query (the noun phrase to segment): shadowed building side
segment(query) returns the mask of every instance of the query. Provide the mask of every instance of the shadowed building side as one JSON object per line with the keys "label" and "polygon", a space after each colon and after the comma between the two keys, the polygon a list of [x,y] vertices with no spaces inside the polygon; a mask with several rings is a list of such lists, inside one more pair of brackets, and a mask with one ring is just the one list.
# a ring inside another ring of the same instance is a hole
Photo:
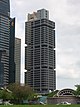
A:
{"label": "shadowed building side", "polygon": [[4,78],[4,64],[1,60],[3,55],[5,52],[6,51],[0,50],[0,85],[1,87],[3,83],[4,85],[4,80],[3,82]]}
{"label": "shadowed building side", "polygon": [[14,62],[15,54],[15,18],[11,19],[10,20],[10,35],[9,48],[9,83],[15,83],[15,60]]}

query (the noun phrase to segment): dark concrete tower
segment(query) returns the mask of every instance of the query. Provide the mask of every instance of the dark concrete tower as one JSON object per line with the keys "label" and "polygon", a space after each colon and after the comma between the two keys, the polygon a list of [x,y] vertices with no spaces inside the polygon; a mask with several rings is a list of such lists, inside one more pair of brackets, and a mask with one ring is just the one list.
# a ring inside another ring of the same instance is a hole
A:
{"label": "dark concrete tower", "polygon": [[55,22],[54,22],[50,20],[49,19],[49,12],[47,10],[43,9],[39,10],[37,12],[33,12],[33,14],[28,14],[28,20],[25,24],[25,42],[27,45],[25,49],[25,67],[27,71],[26,74],[26,79],[25,79],[27,84],[31,86],[36,92],[41,93],[49,93],[47,92],[52,91],[56,89],[56,81],[55,64]]}
{"label": "dark concrete tower", "polygon": [[10,34],[9,47],[9,83],[15,83],[15,18],[11,19],[10,20]]}

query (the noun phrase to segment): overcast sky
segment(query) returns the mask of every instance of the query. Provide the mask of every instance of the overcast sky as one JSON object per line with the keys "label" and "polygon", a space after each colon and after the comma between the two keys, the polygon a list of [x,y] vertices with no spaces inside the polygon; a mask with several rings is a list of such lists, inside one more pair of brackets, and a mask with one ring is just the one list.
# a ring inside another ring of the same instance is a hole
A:
{"label": "overcast sky", "polygon": [[57,84],[57,89],[60,89],[68,87],[69,88],[74,88],[75,83],[76,84],[80,84],[80,0],[10,0],[11,6],[11,17],[16,17],[16,37],[18,37],[22,39],[22,54],[21,59],[22,57],[21,66],[22,64],[21,72],[21,80],[23,83],[23,74],[22,72],[24,72],[24,49],[25,43],[24,39],[25,37],[25,21],[27,21],[27,14],[40,9],[44,8],[48,10],[49,10],[49,12],[50,20],[55,21],[56,26],[55,31],[56,29],[56,66]]}

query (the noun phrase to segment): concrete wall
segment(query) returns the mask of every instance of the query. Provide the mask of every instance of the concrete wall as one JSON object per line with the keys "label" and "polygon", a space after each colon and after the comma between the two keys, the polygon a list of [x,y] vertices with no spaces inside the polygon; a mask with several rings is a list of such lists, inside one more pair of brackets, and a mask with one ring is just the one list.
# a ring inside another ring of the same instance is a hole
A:
{"label": "concrete wall", "polygon": [[64,101],[68,102],[72,104],[75,104],[80,103],[80,97],[70,96],[59,96],[61,97],[48,98],[47,99],[47,103],[50,104],[57,104],[61,102],[65,102]]}

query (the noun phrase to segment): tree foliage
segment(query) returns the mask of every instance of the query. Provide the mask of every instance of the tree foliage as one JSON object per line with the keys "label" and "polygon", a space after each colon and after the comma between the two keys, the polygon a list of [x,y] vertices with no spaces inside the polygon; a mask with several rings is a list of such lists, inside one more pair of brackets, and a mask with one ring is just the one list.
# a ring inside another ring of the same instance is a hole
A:
{"label": "tree foliage", "polygon": [[75,95],[79,96],[80,94],[80,85],[75,85],[76,88]]}
{"label": "tree foliage", "polygon": [[32,98],[34,93],[33,92],[32,88],[27,85],[24,86],[19,84],[10,84],[8,87],[9,90],[11,90],[14,98],[15,99],[19,101],[26,100],[27,99],[31,99]]}
{"label": "tree foliage", "polygon": [[57,96],[57,92],[60,90],[56,90],[52,92],[47,95],[47,97],[50,97]]}
{"label": "tree foliage", "polygon": [[7,100],[12,99],[12,93],[7,91],[7,89],[3,88],[5,89],[0,89],[0,98],[4,100],[4,101]]}

